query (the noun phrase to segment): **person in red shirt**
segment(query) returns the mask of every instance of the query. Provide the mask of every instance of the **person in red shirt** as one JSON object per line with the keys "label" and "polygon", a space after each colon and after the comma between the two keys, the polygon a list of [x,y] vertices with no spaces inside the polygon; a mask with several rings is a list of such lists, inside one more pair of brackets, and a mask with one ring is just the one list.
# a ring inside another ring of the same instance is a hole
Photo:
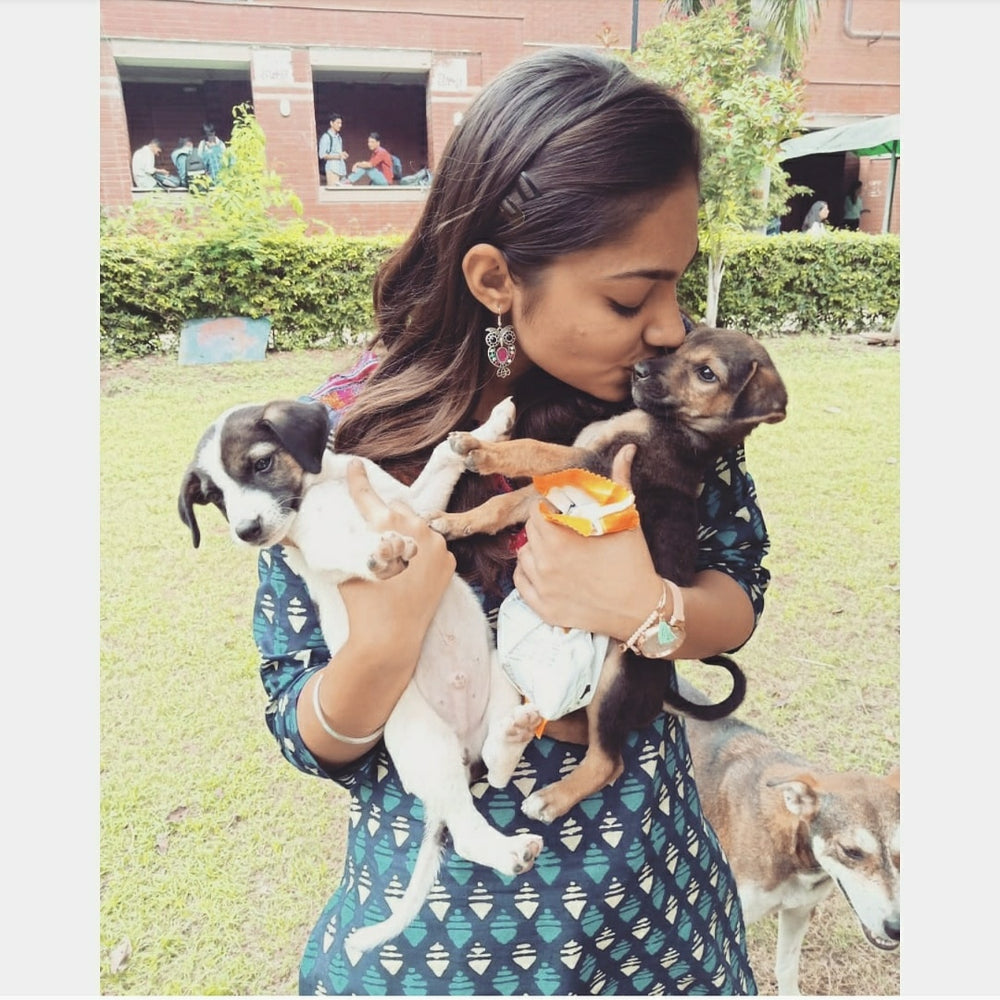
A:
{"label": "person in red shirt", "polygon": [[367,142],[371,153],[369,159],[364,161],[358,161],[353,164],[352,171],[344,183],[353,184],[366,175],[369,179],[372,185],[386,185],[391,184],[393,176],[391,156],[380,144],[380,136],[378,132],[370,132]]}

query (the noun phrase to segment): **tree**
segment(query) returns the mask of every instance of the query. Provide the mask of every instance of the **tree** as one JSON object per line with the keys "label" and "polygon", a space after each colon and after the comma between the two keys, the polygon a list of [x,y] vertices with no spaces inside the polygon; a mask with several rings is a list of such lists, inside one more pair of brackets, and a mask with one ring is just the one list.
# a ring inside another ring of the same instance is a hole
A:
{"label": "tree", "polygon": [[[776,73],[782,62],[795,66],[800,66],[815,21],[819,18],[821,10],[821,0],[742,0],[737,6],[740,16],[750,27],[764,35],[768,42],[769,56],[778,55],[777,67],[769,57],[765,63],[769,71]],[[668,11],[673,10],[685,15],[697,15],[713,5],[717,0],[664,0],[664,8]]]}
{"label": "tree", "polygon": [[742,20],[739,0],[720,0],[697,16],[670,17],[648,32],[632,58],[635,71],[668,87],[687,105],[698,121],[702,141],[701,206],[699,216],[700,247],[708,256],[707,323],[715,324],[725,261],[724,239],[727,233],[764,227],[768,220],[785,214],[789,197],[806,189],[791,186],[778,160],[780,142],[799,131],[803,104],[801,82],[793,75],[771,76],[757,68],[766,53],[765,40]]}
{"label": "tree", "polygon": [[266,136],[248,103],[233,107],[233,127],[217,182],[191,185],[189,196],[170,195],[146,197],[114,217],[102,217],[102,233],[108,235],[140,234],[164,240],[196,236],[242,243],[280,232],[304,230],[301,201],[293,191],[284,187],[281,177],[266,166]]}

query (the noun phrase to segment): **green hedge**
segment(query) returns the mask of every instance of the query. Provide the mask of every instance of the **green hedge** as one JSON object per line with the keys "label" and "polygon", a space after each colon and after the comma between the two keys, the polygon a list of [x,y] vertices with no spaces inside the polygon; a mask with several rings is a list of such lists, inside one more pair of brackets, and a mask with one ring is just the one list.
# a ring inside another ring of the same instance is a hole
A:
{"label": "green hedge", "polygon": [[[745,234],[728,239],[717,319],[718,324],[761,334],[795,332],[825,334],[888,330],[899,307],[900,267],[900,243],[898,235],[870,235],[845,231],[832,231],[819,237],[793,233],[773,237]],[[702,317],[706,306],[707,262],[700,253],[682,279],[678,296],[693,317]]]}
{"label": "green hedge", "polygon": [[[271,318],[274,349],[283,350],[357,342],[372,330],[372,280],[380,262],[400,243],[400,238],[279,235],[233,242],[182,238],[163,242],[140,236],[104,237],[101,242],[100,347],[102,359],[121,359],[175,350],[183,320],[232,315]],[[888,329],[899,305],[899,237],[835,232],[818,238],[789,233],[780,237],[740,236],[730,240],[717,323],[762,334],[795,331],[825,333]],[[681,282],[680,299],[694,318],[704,315],[707,264],[700,254]]]}
{"label": "green hedge", "polygon": [[279,350],[343,344],[365,336],[372,328],[372,281],[380,263],[400,241],[398,237],[356,238],[325,236],[305,238],[297,235],[279,235],[239,242],[180,239],[165,242],[134,236],[101,239],[101,358],[126,358],[175,349],[183,320],[235,315],[271,319],[273,347]]}

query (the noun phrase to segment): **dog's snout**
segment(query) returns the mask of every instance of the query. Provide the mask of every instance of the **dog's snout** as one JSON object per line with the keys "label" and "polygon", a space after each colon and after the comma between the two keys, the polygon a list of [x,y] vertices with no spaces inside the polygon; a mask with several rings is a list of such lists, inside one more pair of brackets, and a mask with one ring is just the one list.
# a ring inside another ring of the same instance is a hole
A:
{"label": "dog's snout", "polygon": [[234,531],[238,538],[245,542],[252,544],[259,542],[262,536],[262,529],[263,523],[261,517],[258,516],[252,519],[243,520],[234,526]]}
{"label": "dog's snout", "polygon": [[633,366],[634,375],[636,379],[644,379],[650,376],[651,371],[650,366],[647,360],[640,360]]}
{"label": "dog's snout", "polygon": [[891,940],[896,941],[900,941],[900,923],[898,918],[884,921],[883,926],[885,935]]}

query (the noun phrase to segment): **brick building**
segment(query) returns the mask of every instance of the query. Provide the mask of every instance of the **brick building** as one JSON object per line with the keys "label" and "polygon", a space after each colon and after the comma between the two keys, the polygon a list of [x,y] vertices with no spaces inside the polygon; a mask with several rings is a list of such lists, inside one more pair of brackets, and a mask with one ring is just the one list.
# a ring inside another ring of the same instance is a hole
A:
{"label": "brick building", "polygon": [[[821,17],[811,37],[802,72],[806,85],[806,129],[829,128],[900,113],[900,0],[824,0]],[[844,193],[853,179],[863,180],[863,200],[870,213],[862,216],[861,230],[876,233],[881,231],[886,200],[889,195],[890,157],[859,157],[847,152],[802,157],[782,162],[793,182],[808,185],[816,193],[795,199],[782,224],[784,229],[797,228],[812,201],[818,198],[829,201],[832,224],[841,222]],[[902,158],[897,161],[889,230],[899,233]]]}
{"label": "brick building", "polygon": [[[326,189],[320,176],[315,146],[332,110],[344,116],[342,135],[350,163],[367,156],[366,136],[373,130],[380,132],[383,144],[402,161],[404,175],[433,166],[457,120],[479,89],[510,62],[541,47],[558,44],[604,45],[624,51],[662,16],[661,0],[438,0],[408,3],[370,0],[100,0],[101,145],[101,205],[112,210],[134,200],[130,174],[131,152],[155,135],[164,143],[157,165],[170,168],[169,153],[181,134],[198,138],[203,122],[212,122],[221,138],[228,139],[234,105],[250,101],[268,140],[268,163],[301,198],[305,217],[327,223],[342,234],[408,230],[418,216],[426,191],[414,186]],[[845,35],[842,9],[854,0],[828,0],[806,65],[812,126],[898,110],[898,0],[864,0],[864,21],[855,7],[852,23],[866,33],[895,23],[896,41]]]}

